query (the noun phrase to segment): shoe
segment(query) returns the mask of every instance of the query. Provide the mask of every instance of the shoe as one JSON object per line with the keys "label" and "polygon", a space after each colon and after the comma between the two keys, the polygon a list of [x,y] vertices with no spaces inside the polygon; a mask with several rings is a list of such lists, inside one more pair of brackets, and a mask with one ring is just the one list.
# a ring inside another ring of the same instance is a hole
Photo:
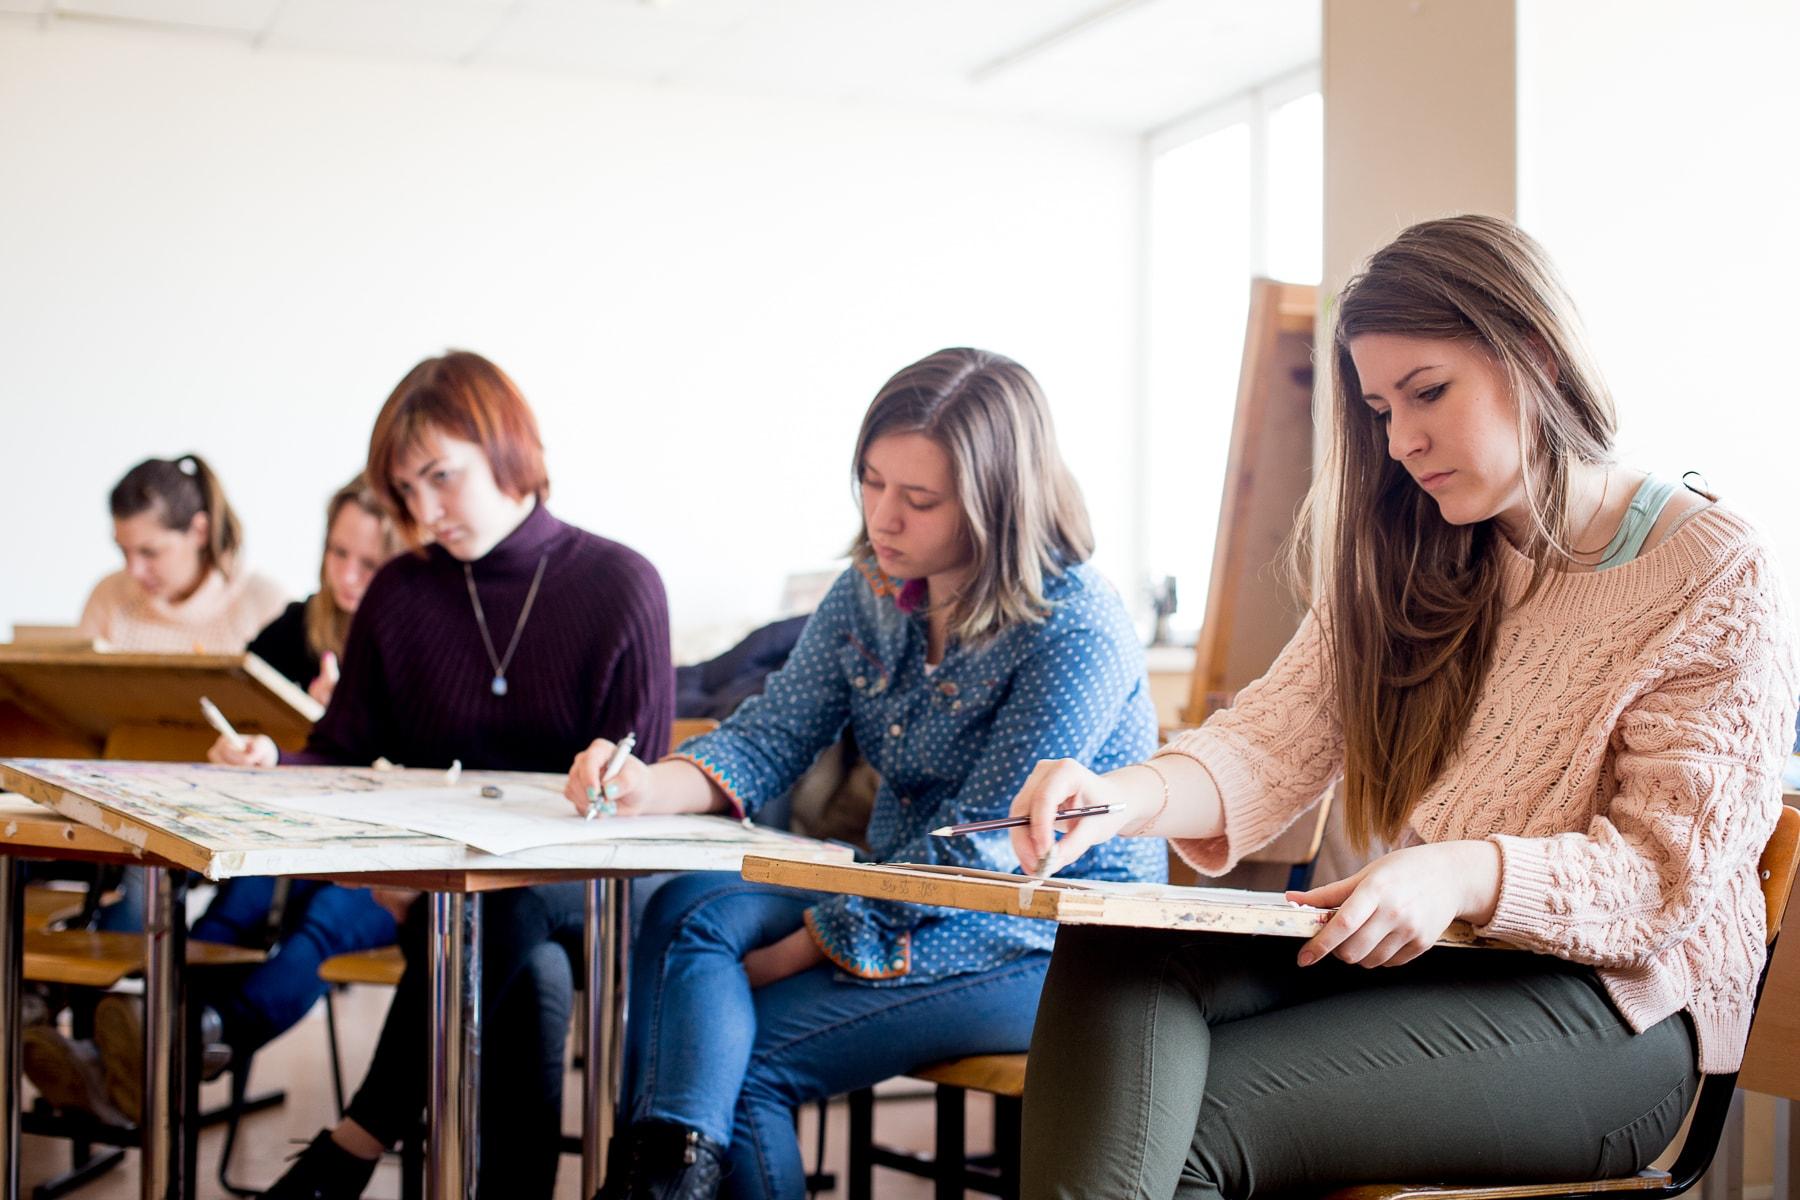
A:
{"label": "shoe", "polygon": [[724,1147],[694,1130],[670,1122],[648,1121],[635,1123],[614,1141],[608,1163],[608,1178],[594,1200],[714,1200],[724,1174]]}
{"label": "shoe", "polygon": [[[141,1119],[144,1051],[143,1001],[139,996],[113,993],[102,998],[95,1008],[95,1038],[108,1096],[113,1106],[134,1123]],[[200,1023],[202,1081],[209,1082],[219,1077],[232,1063],[232,1050],[221,1041],[222,1027],[218,1014],[209,1008],[202,1012]]]}
{"label": "shoe", "polygon": [[94,1039],[104,1073],[107,1094],[112,1104],[134,1124],[141,1119],[143,1100],[144,1035],[142,1001],[140,997],[115,993],[106,995],[97,1004],[94,1015]]}
{"label": "shoe", "polygon": [[368,1184],[379,1160],[365,1160],[340,1147],[333,1141],[329,1130],[322,1130],[296,1158],[283,1176],[261,1195],[264,1200],[357,1200]]}
{"label": "shoe", "polygon": [[131,1124],[109,1099],[99,1052],[93,1043],[87,1040],[75,1041],[64,1036],[53,1024],[39,1024],[21,1030],[22,1064],[25,1074],[45,1102],[55,1109],[88,1113],[105,1124],[123,1126]]}

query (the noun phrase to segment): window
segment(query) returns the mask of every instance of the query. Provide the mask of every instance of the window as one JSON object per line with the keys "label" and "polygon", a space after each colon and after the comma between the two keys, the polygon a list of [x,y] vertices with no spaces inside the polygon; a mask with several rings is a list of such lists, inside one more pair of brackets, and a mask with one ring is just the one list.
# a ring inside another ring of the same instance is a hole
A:
{"label": "window", "polygon": [[1153,585],[1174,577],[1180,602],[1168,626],[1176,641],[1191,641],[1202,623],[1238,383],[1250,279],[1263,274],[1293,282],[1318,283],[1322,259],[1322,102],[1314,71],[1251,92],[1152,135],[1146,140],[1147,190],[1144,480],[1139,484],[1145,529],[1144,562]]}

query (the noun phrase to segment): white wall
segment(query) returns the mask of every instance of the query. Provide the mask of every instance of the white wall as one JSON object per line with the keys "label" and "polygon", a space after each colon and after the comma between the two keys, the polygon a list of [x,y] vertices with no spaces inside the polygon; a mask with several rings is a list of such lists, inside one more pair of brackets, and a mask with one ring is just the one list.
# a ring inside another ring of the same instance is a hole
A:
{"label": "white wall", "polygon": [[142,456],[198,449],[215,461],[247,523],[250,559],[299,596],[315,577],[323,499],[359,465],[377,406],[411,363],[448,345],[481,350],[512,373],[536,407],[550,450],[554,512],[645,551],[665,573],[678,629],[755,620],[774,608],[784,573],[830,563],[855,529],[846,455],[865,404],[892,370],[944,344],[978,344],[1014,355],[1041,376],[1096,517],[1104,569],[1134,589],[1130,416],[1136,319],[1136,141],[1002,121],[697,94],[497,71],[259,52],[226,40],[0,24],[0,433],[9,447],[0,495],[0,639],[11,621],[72,621],[91,583],[115,565],[104,495],[120,473]]}
{"label": "white wall", "polygon": [[1693,468],[1773,538],[1791,588],[1800,580],[1800,492],[1794,481],[1800,456],[1800,382],[1796,382],[1795,287],[1800,275],[1800,232],[1793,205],[1800,174],[1800,76],[1793,68],[1800,41],[1800,6],[1789,0],[1720,0],[1700,6],[1681,0],[1519,0],[1520,220],[1547,245],[1569,281],[1619,405],[1626,461],[1672,475]]}

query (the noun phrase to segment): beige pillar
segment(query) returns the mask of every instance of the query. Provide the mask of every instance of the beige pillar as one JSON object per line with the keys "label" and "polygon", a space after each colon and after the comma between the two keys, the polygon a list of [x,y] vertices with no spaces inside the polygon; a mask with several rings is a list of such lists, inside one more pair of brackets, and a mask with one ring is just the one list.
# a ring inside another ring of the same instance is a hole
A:
{"label": "beige pillar", "polygon": [[1516,209],[1516,20],[1514,0],[1323,0],[1321,65],[1324,108],[1324,294],[1333,296],[1360,261],[1408,223],[1470,210],[1512,218]]}
{"label": "beige pillar", "polygon": [[[1326,336],[1330,302],[1361,261],[1412,222],[1464,211],[1516,218],[1517,165],[1516,0],[1323,0],[1321,71],[1324,108],[1324,220],[1320,336]],[[1320,882],[1347,876],[1369,858],[1350,849],[1335,811],[1327,826],[1315,878]],[[1323,369],[1317,375],[1319,413],[1327,402],[1328,379]]]}

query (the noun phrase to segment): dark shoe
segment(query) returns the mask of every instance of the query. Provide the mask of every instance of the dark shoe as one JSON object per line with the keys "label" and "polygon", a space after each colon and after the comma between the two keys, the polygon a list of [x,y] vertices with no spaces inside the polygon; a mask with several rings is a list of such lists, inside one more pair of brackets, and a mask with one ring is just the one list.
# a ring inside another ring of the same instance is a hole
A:
{"label": "dark shoe", "polygon": [[329,1130],[322,1130],[294,1161],[285,1174],[273,1185],[262,1193],[263,1200],[357,1200],[368,1184],[378,1164],[376,1160],[365,1160],[341,1148],[333,1141]]}
{"label": "dark shoe", "polygon": [[58,1110],[88,1113],[106,1124],[124,1126],[131,1123],[109,1100],[99,1054],[93,1043],[85,1040],[74,1041],[64,1036],[53,1024],[39,1024],[22,1030],[22,1064],[25,1074],[45,1102]]}
{"label": "dark shoe", "polygon": [[696,1131],[668,1122],[653,1121],[635,1123],[619,1138],[614,1139],[608,1165],[608,1178],[595,1200],[715,1200],[724,1172],[724,1147]]}

